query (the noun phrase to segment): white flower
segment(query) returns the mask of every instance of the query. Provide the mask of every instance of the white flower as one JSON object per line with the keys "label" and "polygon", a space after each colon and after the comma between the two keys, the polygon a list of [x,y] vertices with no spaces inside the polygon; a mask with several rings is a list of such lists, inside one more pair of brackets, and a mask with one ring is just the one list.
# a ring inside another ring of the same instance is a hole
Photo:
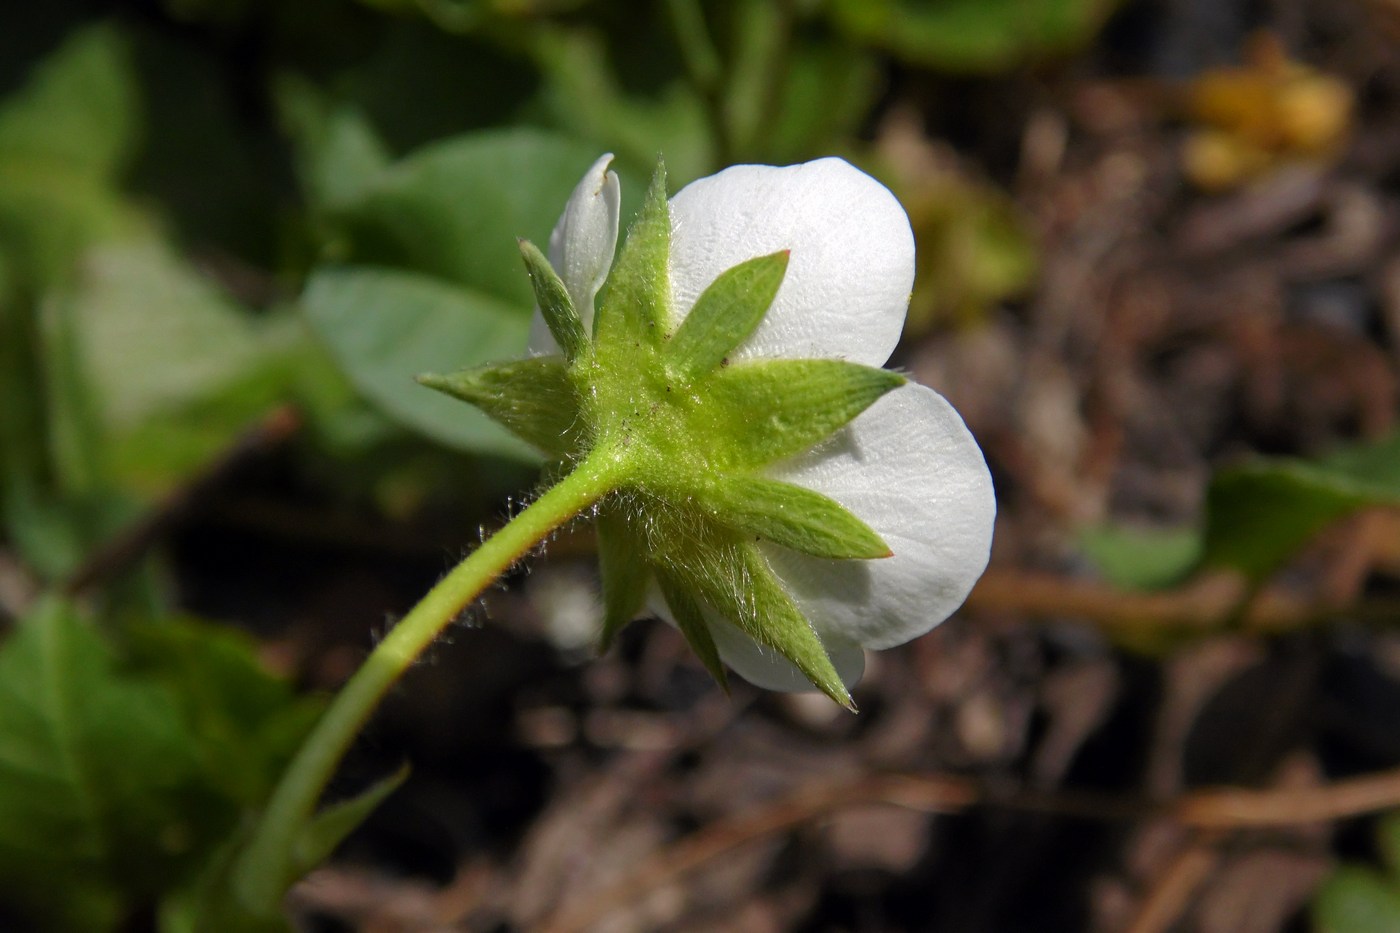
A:
{"label": "white flower", "polygon": [[[991,480],[980,449],[955,410],[933,389],[910,382],[886,394],[826,442],[766,470],[767,476],[807,487],[834,499],[871,527],[891,548],[894,556],[876,560],[825,560],[766,543],[762,552],[826,647],[839,674],[848,685],[860,679],[865,649],[894,647],[925,633],[957,609],[987,565],[995,510]],[[737,359],[828,357],[881,367],[900,337],[914,274],[914,243],[907,216],[893,195],[877,181],[840,159],[828,158],[790,167],[740,165],[690,184],[669,201],[672,236],[669,266],[675,323],[682,321],[703,291],[721,272],[755,257],[790,249],[788,272],[766,317],[733,355]],[[618,183],[606,156],[595,164],[576,189],[550,241],[550,256],[584,321],[591,328],[594,297],[606,276],[617,235]],[[807,690],[813,686],[793,664],[711,613],[706,616],[723,661],[748,681],[772,690]],[[559,351],[538,313],[529,348],[534,355]]]}

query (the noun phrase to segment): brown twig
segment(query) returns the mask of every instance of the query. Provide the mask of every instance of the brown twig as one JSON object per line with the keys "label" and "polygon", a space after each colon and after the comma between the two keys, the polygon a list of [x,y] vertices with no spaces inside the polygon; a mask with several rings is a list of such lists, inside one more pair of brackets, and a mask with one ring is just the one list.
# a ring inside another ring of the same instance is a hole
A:
{"label": "brown twig", "polygon": [[1187,844],[1172,860],[1153,886],[1124,933],[1160,933],[1169,929],[1186,911],[1204,882],[1219,866],[1223,857],[1219,845],[1229,837],[1229,833],[1217,830],[1194,832]]}
{"label": "brown twig", "polygon": [[1376,598],[1343,605],[1326,598],[1311,599],[1270,587],[1251,600],[1244,579],[1227,571],[1205,574],[1176,589],[1157,592],[1124,591],[1098,582],[1067,579],[1047,573],[994,567],[985,574],[965,603],[969,609],[1078,619],[1098,625],[1106,630],[1198,634],[1217,632],[1228,627],[1255,633],[1278,633],[1303,629],[1341,617],[1378,625],[1400,623],[1400,601]]}
{"label": "brown twig", "polygon": [[[1226,830],[1297,825],[1342,819],[1400,806],[1400,768],[1313,788],[1277,791],[1215,789],[1193,792],[1165,801],[1086,794],[998,793],[965,776],[917,774],[867,775],[855,779],[810,784],[758,809],[724,818],[646,858],[635,871],[580,903],[562,909],[541,928],[557,933],[589,929],[615,910],[699,868],[735,848],[776,833],[785,832],[849,807],[871,805],[893,806],[926,813],[957,813],[975,806],[1101,820],[1130,820],[1164,816],[1203,831],[1202,846],[1193,846],[1174,868],[1180,883],[1160,888],[1164,900],[1195,888],[1203,873],[1209,871],[1208,840]],[[1164,912],[1174,905],[1163,903]]]}

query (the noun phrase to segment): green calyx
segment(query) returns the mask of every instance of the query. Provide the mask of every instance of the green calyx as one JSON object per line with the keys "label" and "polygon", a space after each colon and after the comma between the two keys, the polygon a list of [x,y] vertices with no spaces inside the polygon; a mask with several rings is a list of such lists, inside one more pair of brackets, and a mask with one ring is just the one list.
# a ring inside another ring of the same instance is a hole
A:
{"label": "green calyx", "polygon": [[794,663],[812,683],[838,703],[854,707],[820,640],[763,554],[763,542],[830,559],[873,559],[890,555],[889,547],[866,524],[828,496],[765,476],[764,467],[807,450],[827,438],[904,380],[892,372],[837,360],[730,360],[763,319],[787,273],[788,251],[751,259],[722,274],[703,292],[682,322],[672,308],[669,275],[670,229],[664,171],[659,166],[642,209],[630,230],[590,330],[546,258],[528,242],[521,249],[544,318],[561,353],[442,376],[421,376],[420,382],[473,404],[565,466],[605,463],[616,485],[600,510],[598,524],[605,616],[601,645],[606,647],[623,625],[644,611],[649,593],[659,592],[682,634],[721,685],[726,679],[707,619],[719,617]]}

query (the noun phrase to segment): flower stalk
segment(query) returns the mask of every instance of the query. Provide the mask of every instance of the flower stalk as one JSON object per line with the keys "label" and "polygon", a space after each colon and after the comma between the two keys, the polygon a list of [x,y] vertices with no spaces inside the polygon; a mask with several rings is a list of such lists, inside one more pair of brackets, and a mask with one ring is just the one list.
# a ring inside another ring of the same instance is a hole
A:
{"label": "flower stalk", "polygon": [[585,512],[612,490],[616,481],[616,459],[602,451],[599,456],[584,460],[447,574],[384,637],[334,699],[288,767],[234,867],[233,885],[240,906],[257,916],[276,916],[287,886],[311,866],[299,864],[296,855],[298,838],[311,820],[322,791],[356,735],[362,729],[386,692],[431,644],[493,582],[561,526]]}
{"label": "flower stalk", "polygon": [[418,381],[471,404],[546,454],[562,478],[442,579],[382,640],[316,724],[230,868],[229,883],[237,910],[260,921],[275,920],[284,890],[329,851],[402,777],[316,814],[323,787],[387,690],[487,586],[561,525],[588,510],[597,518],[604,616],[599,645],[604,649],[626,623],[650,613],[673,623],[722,687],[729,671],[772,689],[817,689],[850,710],[867,648],[893,647],[925,632],[957,608],[986,564],[995,506],[985,461],[958,414],[935,392],[882,367],[899,337],[913,274],[913,238],[903,208],[879,183],[836,158],[790,167],[740,166],[694,183],[668,200],[663,166],[658,165],[646,201],[617,253],[619,183],[605,155],[584,175],[551,236],[548,255],[524,240],[520,251],[538,303],[528,356]]}

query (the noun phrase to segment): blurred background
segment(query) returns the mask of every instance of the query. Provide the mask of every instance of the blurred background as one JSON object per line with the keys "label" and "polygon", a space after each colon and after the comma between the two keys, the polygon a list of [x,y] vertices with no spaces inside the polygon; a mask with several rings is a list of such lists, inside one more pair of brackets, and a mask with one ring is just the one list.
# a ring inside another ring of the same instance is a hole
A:
{"label": "blurred background", "polygon": [[883,180],[905,204],[917,233],[919,272],[896,365],[950,397],[984,447],[1000,506],[991,568],[963,611],[921,640],[871,658],[853,717],[818,696],[719,691],[669,627],[638,622],[600,659],[594,545],[586,526],[563,533],[465,616],[390,698],[337,775],[332,794],[352,794],[410,761],[413,773],[289,898],[296,928],[311,931],[1375,931],[1400,929],[1400,775],[1400,5],[1387,0],[505,0],[53,0],[0,11],[0,623],[0,928],[20,930],[174,930],[175,907],[266,792],[314,713],[384,630],[536,487],[539,461],[465,406],[415,386],[411,377],[518,355],[533,302],[513,237],[544,242],[570,190],[599,152],[616,152],[629,217],[660,153],[674,189],[726,165],[841,155]]}

